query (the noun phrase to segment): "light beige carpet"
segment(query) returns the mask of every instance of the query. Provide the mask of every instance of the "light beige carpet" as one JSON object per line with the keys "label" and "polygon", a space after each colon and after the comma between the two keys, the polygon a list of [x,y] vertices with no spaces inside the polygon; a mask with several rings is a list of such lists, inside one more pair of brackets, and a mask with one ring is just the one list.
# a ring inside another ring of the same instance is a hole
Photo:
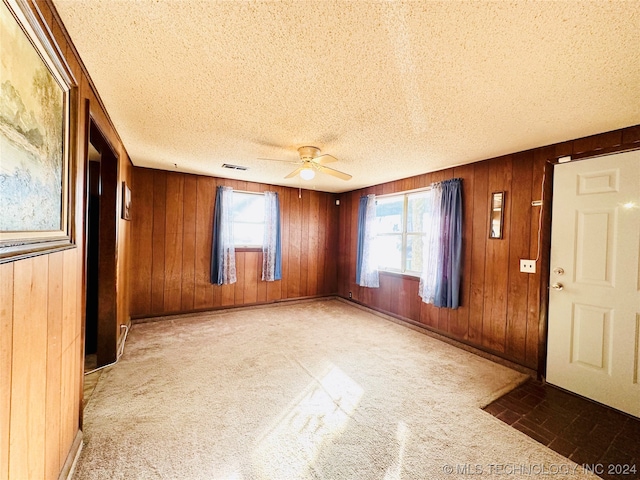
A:
{"label": "light beige carpet", "polygon": [[384,480],[454,478],[588,478],[576,465],[481,410],[484,405],[523,381],[524,375],[334,299],[237,311],[227,311],[133,325],[121,362],[103,373],[85,411],[85,444],[74,479],[379,479]]}

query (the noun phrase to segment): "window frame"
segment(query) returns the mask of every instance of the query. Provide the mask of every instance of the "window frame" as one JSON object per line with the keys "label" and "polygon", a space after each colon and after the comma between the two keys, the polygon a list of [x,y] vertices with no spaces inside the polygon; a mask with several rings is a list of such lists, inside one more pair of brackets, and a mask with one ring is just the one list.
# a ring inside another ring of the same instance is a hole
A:
{"label": "window frame", "polygon": [[389,199],[402,197],[403,201],[402,216],[401,214],[402,232],[380,233],[376,233],[376,238],[384,236],[389,237],[401,237],[401,269],[385,267],[378,265],[378,269],[380,272],[419,278],[422,272],[410,270],[407,270],[407,237],[412,236],[418,236],[422,238],[426,235],[426,231],[418,232],[407,232],[407,219],[409,200],[409,196],[429,191],[431,187],[381,195],[376,195],[376,206],[379,199]]}
{"label": "window frame", "polygon": [[[250,222],[246,221],[240,222],[236,222],[235,217],[235,209],[232,205],[232,213],[234,217],[234,249],[241,251],[262,251],[264,244],[264,238],[260,244],[240,244],[236,243],[235,232],[235,224],[238,223],[259,225],[263,225],[263,233],[264,231],[264,216],[261,222]],[[240,190],[233,190],[233,195],[239,194],[242,195],[258,195],[262,197],[264,202],[265,196],[263,192],[255,192]]]}

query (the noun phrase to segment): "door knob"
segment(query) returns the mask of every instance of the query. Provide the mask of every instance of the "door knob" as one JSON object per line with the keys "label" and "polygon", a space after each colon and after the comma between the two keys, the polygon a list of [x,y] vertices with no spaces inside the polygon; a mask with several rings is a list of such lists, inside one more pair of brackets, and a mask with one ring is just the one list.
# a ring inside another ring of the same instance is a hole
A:
{"label": "door knob", "polygon": [[564,273],[564,269],[562,267],[558,267],[554,269],[553,272],[558,275],[563,275]]}
{"label": "door knob", "polygon": [[551,285],[551,288],[555,290],[559,291],[563,290],[564,287],[563,286],[561,283],[555,283]]}

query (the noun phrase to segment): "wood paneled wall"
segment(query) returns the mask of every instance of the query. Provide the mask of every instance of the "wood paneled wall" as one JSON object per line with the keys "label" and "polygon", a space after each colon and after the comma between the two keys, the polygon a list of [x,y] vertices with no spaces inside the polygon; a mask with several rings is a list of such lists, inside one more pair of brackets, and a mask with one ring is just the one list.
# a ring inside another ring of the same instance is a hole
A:
{"label": "wood paneled wall", "polygon": [[[338,292],[347,299],[351,291],[354,301],[418,324],[442,334],[535,370],[541,370],[546,340],[546,314],[551,195],[553,164],[547,163],[567,154],[582,157],[640,147],[640,125],[615,131],[454,168],[387,183],[341,195],[338,261]],[[433,182],[456,177],[463,178],[463,276],[461,290],[461,307],[455,310],[438,308],[422,303],[418,293],[419,278],[385,273],[380,273],[380,288],[374,289],[361,287],[355,284],[358,200],[360,196],[368,193],[383,194],[396,193],[427,186]],[[506,191],[503,239],[488,239],[489,195],[496,191]],[[538,253],[538,231],[540,207],[531,207],[532,200],[541,200],[543,187],[545,191],[544,215],[542,222],[542,241],[536,275],[519,272],[519,258],[535,259]]]}
{"label": "wood paneled wall", "polygon": [[0,265],[0,294],[1,298],[0,321],[2,332],[0,339],[2,390],[0,397],[0,467],[0,478],[57,478],[79,428],[80,388],[82,371],[80,367],[81,331],[79,313],[78,250],[74,249]]}
{"label": "wood paneled wall", "polygon": [[[74,77],[79,96],[77,117],[71,120],[77,131],[76,154],[71,163],[72,182],[70,188],[74,206],[72,227],[74,231],[76,248],[0,265],[0,479],[57,479],[66,462],[79,444],[74,442],[80,432],[83,376],[84,274],[84,219],[86,208],[85,175],[88,112],[101,128],[119,157],[119,181],[131,181],[131,165],[123,145],[104,111],[78,56],[50,2],[42,0],[29,4]],[[118,235],[118,323],[127,323],[129,316],[128,274],[130,223],[120,219]],[[89,111],[84,107],[89,101]]]}
{"label": "wood paneled wall", "polygon": [[[268,283],[259,281],[261,259],[259,251],[238,254],[238,284],[220,287],[209,284],[209,257],[212,213],[216,185],[226,184],[240,190],[265,190],[264,185],[132,168],[128,156],[50,0],[33,0],[28,2],[72,72],[79,90],[77,154],[72,163],[76,248],[0,265],[0,479],[56,479],[70,455],[81,424],[84,301],[85,169],[88,115],[93,118],[119,157],[119,180],[132,184],[134,222],[118,219],[117,284],[117,327],[128,322],[129,314],[150,315],[265,302],[338,292],[346,297],[351,290],[357,301],[416,322],[453,337],[534,368],[544,333],[546,259],[549,239],[544,235],[538,274],[526,276],[517,271],[517,259],[537,251],[537,210],[530,207],[530,199],[538,199],[545,160],[569,154],[582,155],[610,152],[640,143],[640,126],[387,184],[341,196],[343,205],[336,208],[333,195],[303,190],[301,200],[296,189],[267,187],[281,193],[283,229],[283,281]],[[418,187],[452,176],[464,178],[465,205],[463,306],[455,311],[445,311],[420,304],[416,279],[382,274],[380,290],[361,289],[354,284],[357,199],[362,192],[390,193]],[[505,239],[487,240],[487,195],[494,190],[507,190]],[[550,174],[545,187],[550,194]]]}
{"label": "wood paneled wall", "polygon": [[[316,191],[302,190],[300,199],[298,189],[140,168],[135,167],[133,174],[132,203],[133,245],[131,272],[132,290],[131,315],[146,316],[211,309],[221,307],[273,302],[280,300],[336,293],[337,269],[334,253],[337,247],[338,217],[335,195]],[[237,190],[261,192],[268,190],[279,192],[281,207],[283,273],[281,281],[261,282],[262,255],[260,251],[244,250],[236,251],[237,284],[219,286],[210,284],[210,264],[213,215],[217,185],[227,185]]]}

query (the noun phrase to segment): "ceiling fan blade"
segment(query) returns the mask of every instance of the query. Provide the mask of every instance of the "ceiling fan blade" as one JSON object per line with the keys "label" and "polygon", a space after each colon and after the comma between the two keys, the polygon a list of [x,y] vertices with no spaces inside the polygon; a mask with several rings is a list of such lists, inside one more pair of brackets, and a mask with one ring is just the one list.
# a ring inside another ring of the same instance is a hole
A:
{"label": "ceiling fan blade", "polygon": [[301,170],[302,170],[304,166],[301,166],[283,178],[285,178],[286,179],[294,177],[299,174]]}
{"label": "ceiling fan blade", "polygon": [[316,167],[320,172],[334,176],[343,180],[349,180],[353,177],[351,175],[344,173],[326,166],[318,165]]}
{"label": "ceiling fan blade", "polygon": [[312,161],[321,165],[338,161],[339,160],[335,157],[331,155],[327,154],[323,154],[316,157],[312,159]]}
{"label": "ceiling fan blade", "polygon": [[299,160],[286,160],[280,159],[262,158],[256,158],[259,160],[274,161],[286,163],[295,164],[301,163],[300,162]]}

